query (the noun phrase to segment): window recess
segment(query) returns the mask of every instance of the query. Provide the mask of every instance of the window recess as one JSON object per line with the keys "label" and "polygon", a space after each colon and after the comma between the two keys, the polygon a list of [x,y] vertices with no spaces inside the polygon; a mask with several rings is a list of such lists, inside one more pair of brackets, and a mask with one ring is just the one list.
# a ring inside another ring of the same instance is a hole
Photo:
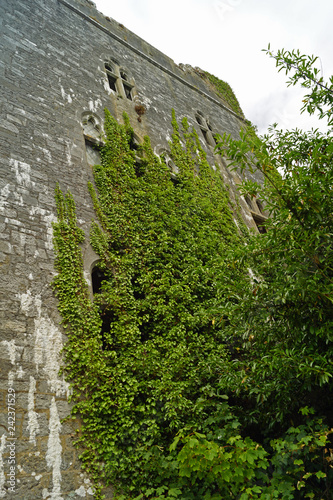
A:
{"label": "window recess", "polygon": [[212,129],[212,127],[210,124],[208,119],[204,117],[204,115],[199,111],[198,110],[195,116],[197,122],[200,128],[202,135],[204,138],[206,145],[211,147],[215,147],[216,143]]}
{"label": "window recess", "polygon": [[110,90],[119,96],[132,101],[134,100],[134,82],[133,78],[129,78],[127,73],[124,69],[120,68],[119,64],[114,61],[105,61],[104,66]]}
{"label": "window recess", "polygon": [[267,233],[267,230],[265,226],[265,223],[267,219],[267,217],[266,217],[261,214],[256,213],[251,210],[251,214],[258,230],[261,234]]}
{"label": "window recess", "polygon": [[84,136],[86,155],[87,159],[89,165],[94,165],[100,163],[100,147],[104,144],[100,138],[101,134],[101,128],[98,119],[92,114],[87,113],[83,118],[82,121],[83,134]]}
{"label": "window recess", "polygon": [[116,68],[110,63],[105,63],[105,69],[108,81],[109,87],[110,89],[116,93],[118,93],[117,86],[117,78],[118,78],[115,70]]}

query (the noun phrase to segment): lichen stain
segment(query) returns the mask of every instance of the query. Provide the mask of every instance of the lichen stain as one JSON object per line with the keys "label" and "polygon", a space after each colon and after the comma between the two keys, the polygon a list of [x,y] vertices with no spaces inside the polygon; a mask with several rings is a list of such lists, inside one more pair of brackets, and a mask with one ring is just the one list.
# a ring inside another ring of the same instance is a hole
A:
{"label": "lichen stain", "polygon": [[34,348],[34,360],[37,373],[41,366],[52,392],[58,396],[66,394],[69,397],[69,384],[64,380],[59,378],[60,362],[61,362],[60,353],[63,346],[62,339],[62,335],[60,331],[48,316],[46,312],[42,312],[42,303],[40,295],[32,296],[30,289],[25,293],[19,295],[21,305],[21,309],[24,314],[29,317],[34,317],[34,324],[35,328],[34,335],[35,339]]}
{"label": "lichen stain", "polygon": [[101,99],[97,98],[95,101],[91,100],[89,102],[89,110],[92,112],[97,112],[98,108],[102,106],[102,102]]}
{"label": "lichen stain", "polygon": [[17,184],[23,186],[27,188],[35,187],[35,183],[31,181],[31,169],[30,165],[24,162],[18,161],[19,160],[10,159],[9,163],[13,170],[16,178]]}
{"label": "lichen stain", "polygon": [[16,353],[16,348],[15,341],[13,338],[11,341],[7,341],[5,340],[0,343],[7,347],[8,352],[10,360],[13,365],[15,365]]}
{"label": "lichen stain", "polygon": [[62,458],[61,460],[62,448],[60,438],[61,425],[55,400],[53,396],[51,403],[50,412],[48,445],[47,447],[46,458],[47,466],[52,469],[52,476],[53,488],[51,492],[43,491],[43,499],[45,493],[49,495],[47,498],[55,500],[63,500],[61,493],[61,466]]}
{"label": "lichen stain", "polygon": [[35,215],[40,215],[42,219],[46,226],[46,237],[45,248],[49,250],[53,250],[53,230],[52,223],[57,221],[55,220],[57,220],[54,214],[51,212],[36,206],[32,207],[31,207],[29,214],[32,219]]}
{"label": "lichen stain", "polygon": [[38,414],[34,410],[34,395],[36,391],[36,382],[34,377],[30,376],[30,381],[28,397],[28,422],[27,429],[29,432],[30,437],[29,438],[29,442],[32,443],[36,446],[36,435],[39,431]]}
{"label": "lichen stain", "polygon": [[62,98],[65,100],[67,100],[68,103],[72,103],[72,96],[69,94],[67,94],[62,86],[60,86]]}

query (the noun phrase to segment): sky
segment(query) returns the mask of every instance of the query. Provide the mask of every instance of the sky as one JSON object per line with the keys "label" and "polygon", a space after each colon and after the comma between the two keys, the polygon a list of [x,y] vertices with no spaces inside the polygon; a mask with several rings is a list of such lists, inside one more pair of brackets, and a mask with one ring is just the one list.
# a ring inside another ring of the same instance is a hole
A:
{"label": "sky", "polygon": [[283,129],[301,128],[307,130],[313,127],[326,131],[325,121],[319,122],[316,118],[300,113],[304,91],[299,87],[287,87],[285,71],[278,73],[275,64],[275,60],[267,56],[262,50],[267,48],[269,43],[273,52],[283,48],[287,50],[299,49],[301,53],[318,56],[317,65],[326,81],[333,75],[333,0],[124,0],[94,0],[99,11],[117,21],[174,60],[177,64],[182,63],[200,67],[230,84],[234,91],[247,118],[258,127],[260,134],[266,133],[269,125],[276,123]]}

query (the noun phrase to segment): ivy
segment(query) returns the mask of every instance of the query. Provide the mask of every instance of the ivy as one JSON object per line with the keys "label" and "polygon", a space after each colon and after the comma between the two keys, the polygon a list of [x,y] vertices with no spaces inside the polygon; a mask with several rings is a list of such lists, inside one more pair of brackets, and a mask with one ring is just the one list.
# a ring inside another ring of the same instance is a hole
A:
{"label": "ivy", "polygon": [[227,104],[235,113],[243,117],[244,115],[237,98],[234,92],[231,87],[228,83],[209,73],[205,71],[204,74],[208,79],[213,86],[215,91]]}
{"label": "ivy", "polygon": [[[101,164],[94,167],[94,184],[88,184],[96,215],[91,227],[90,242],[100,259],[98,266],[103,278],[101,288],[91,302],[83,273],[83,266],[80,248],[84,235],[77,225],[73,196],[56,190],[58,221],[54,226],[57,275],[54,284],[68,338],[64,351],[64,372],[72,385],[73,415],[81,416],[82,424],[76,443],[84,448],[80,459],[96,484],[96,498],[101,498],[102,484],[113,484],[118,500],[174,499],[273,498],[289,499],[299,477],[306,484],[319,469],[308,470],[307,465],[299,463],[304,446],[309,446],[310,461],[327,442],[327,430],[320,426],[315,432],[305,426],[303,442],[299,432],[271,443],[268,451],[249,437],[242,436],[241,425],[228,402],[228,386],[221,384],[222,374],[232,366],[233,342],[228,333],[228,304],[235,305],[239,299],[232,284],[237,282],[250,289],[251,282],[246,265],[235,258],[246,241],[235,225],[228,194],[218,170],[210,167],[195,131],[190,130],[185,119],[179,126],[174,113],[172,117],[173,132],[169,152],[178,172],[175,178],[162,158],[155,156],[147,136],[140,148],[134,149],[133,133],[126,115],[121,125],[106,110],[105,115],[105,142],[101,150]],[[285,471],[288,466],[292,473],[288,476]],[[268,472],[274,463],[274,473]]]}

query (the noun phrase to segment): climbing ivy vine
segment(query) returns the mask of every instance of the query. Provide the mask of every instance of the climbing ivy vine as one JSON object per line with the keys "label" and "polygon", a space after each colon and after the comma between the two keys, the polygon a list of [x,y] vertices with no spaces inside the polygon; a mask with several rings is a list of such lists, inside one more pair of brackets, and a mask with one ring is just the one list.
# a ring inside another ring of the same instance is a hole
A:
{"label": "climbing ivy vine", "polygon": [[[106,111],[104,145],[101,149],[101,164],[94,167],[94,184],[88,185],[97,217],[91,228],[90,243],[100,258],[98,265],[103,278],[100,290],[91,302],[84,277],[80,245],[84,237],[76,222],[75,207],[71,194],[64,195],[57,187],[58,222],[54,226],[57,274],[54,284],[68,338],[64,351],[65,360],[64,371],[73,388],[74,415],[81,415],[82,424],[77,441],[84,448],[80,459],[96,484],[96,498],[101,498],[101,484],[114,484],[117,498],[125,500],[154,499],[208,499],[291,498],[298,476],[305,483],[315,472],[308,472],[300,457],[304,450],[315,460],[327,439],[327,432],[316,421],[307,422],[312,428],[310,439],[307,426],[298,428],[284,439],[271,444],[269,452],[249,438],[241,436],[241,425],[229,406],[226,389],[220,382],[222,374],[230,364],[232,347],[225,332],[228,321],[223,304],[239,300],[232,285],[237,280],[246,287],[252,284],[245,262],[235,265],[228,256],[245,243],[234,222],[229,198],[219,173],[209,166],[195,131],[190,130],[185,119],[180,127],[173,113],[173,134],[169,149],[178,176],[172,176],[164,160],[154,155],[148,138],[135,150],[132,130],[125,114],[122,126]],[[283,471],[289,466],[289,476]]]}
{"label": "climbing ivy vine", "polygon": [[234,112],[243,117],[244,115],[238,100],[234,92],[229,84],[208,72],[202,72],[213,86],[216,92],[228,105]]}

